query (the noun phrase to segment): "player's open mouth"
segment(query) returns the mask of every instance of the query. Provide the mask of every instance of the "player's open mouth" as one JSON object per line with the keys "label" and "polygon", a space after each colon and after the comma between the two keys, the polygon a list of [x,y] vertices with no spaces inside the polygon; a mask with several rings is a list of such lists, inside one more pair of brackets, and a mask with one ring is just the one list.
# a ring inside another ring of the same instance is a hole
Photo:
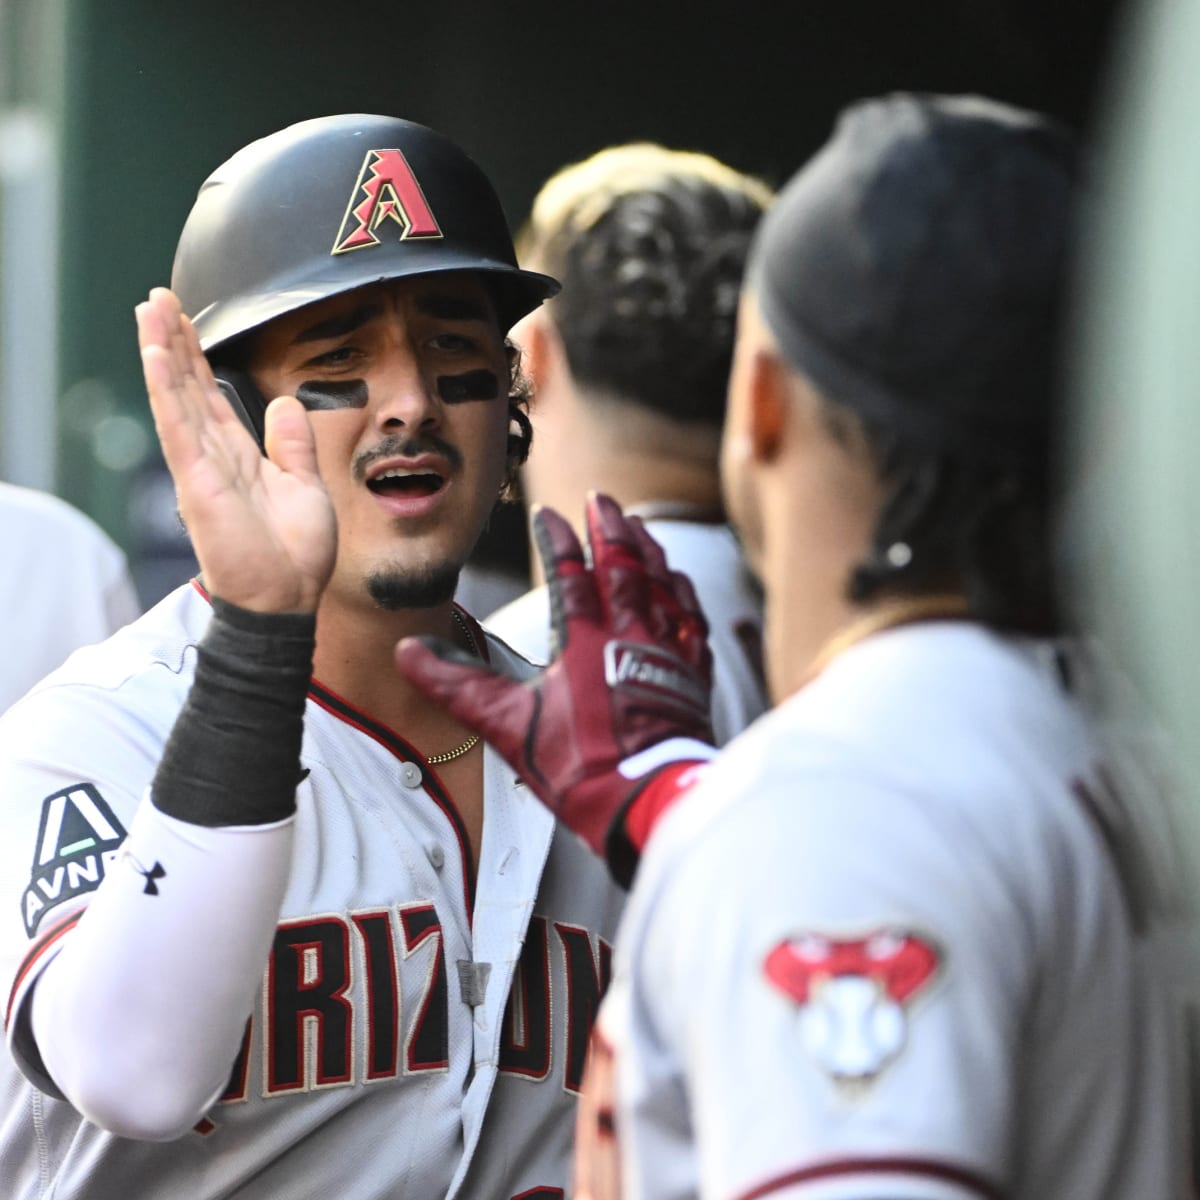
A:
{"label": "player's open mouth", "polygon": [[367,481],[368,488],[377,495],[400,497],[424,497],[431,496],[443,488],[446,482],[443,476],[435,472],[425,469],[391,468],[382,472],[377,476]]}

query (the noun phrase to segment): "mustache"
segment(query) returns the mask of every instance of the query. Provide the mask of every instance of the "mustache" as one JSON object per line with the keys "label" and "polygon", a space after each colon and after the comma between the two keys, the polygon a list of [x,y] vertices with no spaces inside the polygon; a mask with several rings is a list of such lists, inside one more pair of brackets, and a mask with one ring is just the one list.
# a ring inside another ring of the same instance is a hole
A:
{"label": "mustache", "polygon": [[426,433],[408,437],[390,436],[371,449],[360,452],[352,462],[352,472],[357,482],[364,482],[368,470],[378,461],[395,457],[411,458],[430,453],[443,457],[454,470],[461,468],[463,461],[462,454],[455,446],[433,433]]}

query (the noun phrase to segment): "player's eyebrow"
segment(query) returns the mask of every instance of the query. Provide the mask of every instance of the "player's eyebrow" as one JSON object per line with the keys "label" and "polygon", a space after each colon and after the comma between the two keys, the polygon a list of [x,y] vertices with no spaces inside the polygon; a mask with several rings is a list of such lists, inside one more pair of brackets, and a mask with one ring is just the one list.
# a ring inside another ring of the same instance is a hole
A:
{"label": "player's eyebrow", "polygon": [[317,322],[298,333],[292,340],[294,344],[299,344],[336,338],[348,335],[382,314],[384,307],[380,304],[366,304]]}
{"label": "player's eyebrow", "polygon": [[492,310],[485,300],[472,296],[463,296],[447,292],[429,291],[418,295],[415,302],[418,311],[425,315],[442,320],[487,321],[492,320]]}

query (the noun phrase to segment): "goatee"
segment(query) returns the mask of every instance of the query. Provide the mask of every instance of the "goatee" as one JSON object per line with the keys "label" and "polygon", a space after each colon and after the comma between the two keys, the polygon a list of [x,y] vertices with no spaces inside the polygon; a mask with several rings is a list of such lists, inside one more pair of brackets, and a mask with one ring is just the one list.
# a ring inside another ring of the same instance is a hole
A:
{"label": "goatee", "polygon": [[436,607],[450,601],[456,591],[460,569],[457,565],[446,564],[439,567],[430,568],[418,575],[407,573],[378,573],[369,577],[367,583],[369,593],[378,607],[390,611]]}

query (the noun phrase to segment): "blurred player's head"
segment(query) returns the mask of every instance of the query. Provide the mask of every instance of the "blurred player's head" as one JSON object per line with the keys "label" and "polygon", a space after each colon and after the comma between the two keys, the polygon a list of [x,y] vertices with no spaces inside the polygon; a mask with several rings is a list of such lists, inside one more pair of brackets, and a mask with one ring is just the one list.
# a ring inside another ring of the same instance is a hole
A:
{"label": "blurred player's head", "polygon": [[552,278],[520,269],[498,196],[478,166],[453,142],[423,126],[391,117],[351,114],[304,121],[251,143],[230,158],[203,183],[179,240],[171,282],[231,403],[261,441],[266,397],[297,393],[312,413],[319,467],[339,514],[339,559],[331,596],[342,581],[360,590],[366,578],[371,598],[387,608],[445,601],[504,484],[528,452],[527,392],[506,330],[558,288]]}
{"label": "blurred player's head", "polygon": [[617,429],[632,409],[678,427],[680,438],[659,448],[668,457],[688,446],[704,446],[714,469],[724,412],[739,289],[752,234],[773,194],[765,184],[701,153],[672,150],[649,142],[609,147],[556,173],[541,188],[517,244],[521,264],[563,280],[563,294],[521,323],[513,336],[530,351],[540,397],[563,384]]}
{"label": "blurred player's head", "polygon": [[[825,530],[853,543],[850,563],[829,553],[830,582],[853,605],[928,593],[961,594],[974,616],[996,627],[1044,634],[1057,624],[1049,559],[1059,346],[1076,196],[1076,152],[1068,134],[1041,116],[981,99],[900,94],[856,104],[843,113],[830,140],[784,189],[757,236],[744,299],[724,458],[728,502],[765,575],[792,535],[813,539],[822,531],[798,530],[797,489],[812,489],[803,507]],[[797,448],[815,449],[800,471],[787,458]],[[791,488],[786,530],[780,489]]]}

